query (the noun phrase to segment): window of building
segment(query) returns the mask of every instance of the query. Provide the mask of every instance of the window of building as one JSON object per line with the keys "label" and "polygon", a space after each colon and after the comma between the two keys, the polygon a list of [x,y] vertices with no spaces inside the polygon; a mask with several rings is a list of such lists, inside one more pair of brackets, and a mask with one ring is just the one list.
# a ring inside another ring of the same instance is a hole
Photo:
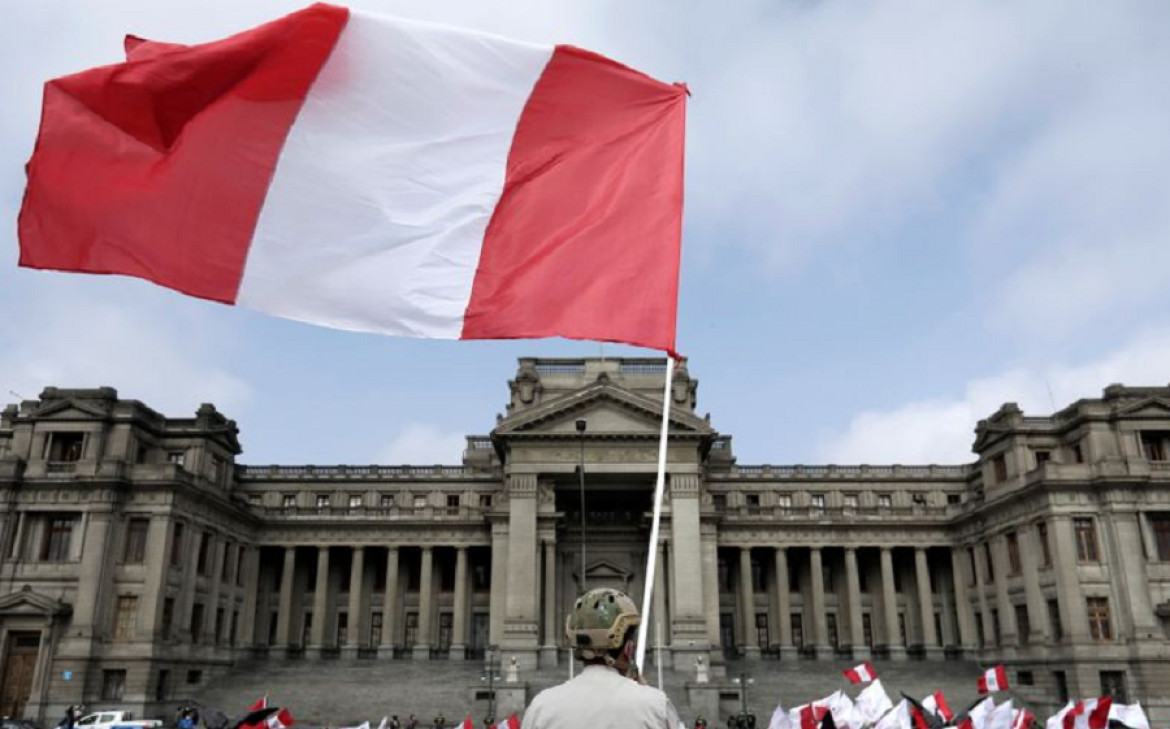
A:
{"label": "window of building", "polygon": [[730,567],[727,560],[721,557],[717,561],[717,578],[721,593],[730,593],[731,589],[730,574]]}
{"label": "window of building", "polygon": [[1099,556],[1094,523],[1092,517],[1079,517],[1072,519],[1073,523],[1075,536],[1078,562],[1095,563],[1099,561]]}
{"label": "window of building", "polygon": [[192,685],[201,684],[203,672],[199,669],[192,669],[187,671],[186,678],[186,683]]}
{"label": "window of building", "polygon": [[962,503],[962,498],[960,494],[947,494],[946,498],[948,505],[958,505]]}
{"label": "window of building", "polygon": [[758,513],[760,506],[760,498],[759,494],[745,494],[745,503],[749,513]]}
{"label": "window of building", "polygon": [[1037,535],[1040,543],[1041,555],[1041,568],[1050,567],[1052,563],[1051,552],[1049,540],[1048,529],[1046,522],[1039,522],[1037,525]]}
{"label": "window of building", "polygon": [[244,563],[245,549],[242,545],[238,545],[236,551],[236,561],[234,573],[235,583],[238,586],[243,586],[243,581]]}
{"label": "window of building", "polygon": [[1128,704],[1129,700],[1126,677],[1125,671],[1100,671],[1101,697],[1111,696],[1116,704]]}
{"label": "window of building", "polygon": [[1086,605],[1090,629],[1090,635],[1093,640],[1100,642],[1113,640],[1109,610],[1108,599],[1103,597],[1091,597],[1086,599]]}
{"label": "window of building", "polygon": [[170,669],[160,669],[157,675],[155,685],[154,696],[156,701],[163,701],[167,699],[168,695],[168,690],[170,679]]}
{"label": "window of building", "polygon": [[185,451],[168,451],[167,456],[167,463],[174,464],[181,468],[185,466]]}
{"label": "window of building", "polygon": [[1058,702],[1063,704],[1069,701],[1069,693],[1066,673],[1063,671],[1054,671],[1053,676]]}
{"label": "window of building", "polygon": [[825,509],[825,494],[811,494],[811,509],[814,514],[822,514]]}
{"label": "window of building", "polygon": [[871,613],[867,612],[862,615],[863,638],[865,643],[872,651],[876,648],[875,638],[873,629]]}
{"label": "window of building", "polygon": [[461,498],[459,494],[448,494],[446,497],[446,505],[448,509],[456,509],[460,506]]}
{"label": "window of building", "polygon": [[1002,482],[1007,480],[1007,473],[1006,458],[1002,453],[993,457],[992,461],[994,476],[996,482]]}
{"label": "window of building", "polygon": [[147,444],[142,443],[138,443],[136,448],[135,459],[135,464],[146,464],[149,452],[149,448]]}
{"label": "window of building", "polygon": [[413,507],[416,509],[421,509],[427,507],[427,497],[424,495],[415,495],[413,498]]}
{"label": "window of building", "polygon": [[328,494],[316,494],[315,499],[315,508],[320,511],[328,510],[330,506],[330,498]]}
{"label": "window of building", "polygon": [[176,523],[173,528],[171,543],[171,554],[170,562],[172,566],[178,566],[181,564],[183,551],[184,527],[183,523]]}
{"label": "window of building", "polygon": [[213,644],[218,644],[222,635],[223,635],[226,616],[224,607],[217,607],[215,615],[215,620],[213,638]]}
{"label": "window of building", "polygon": [[905,612],[903,611],[898,613],[898,625],[900,641],[900,645],[908,645],[908,638]]}
{"label": "window of building", "polygon": [[792,509],[792,498],[791,494],[780,494],[778,497],[778,504],[779,512],[784,515],[790,514]]}
{"label": "window of building", "polygon": [[1015,605],[1014,609],[1016,621],[1017,635],[1018,644],[1023,645],[1029,643],[1030,629],[1030,621],[1026,605]]}
{"label": "window of building", "polygon": [[856,510],[859,505],[859,495],[855,493],[846,493],[844,496],[844,505],[847,510]]}
{"label": "window of building", "polygon": [[977,584],[976,571],[977,567],[976,556],[974,547],[968,547],[968,560],[969,564],[968,583],[969,586],[974,586]]}
{"label": "window of building", "polygon": [[384,509],[389,509],[395,506],[395,494],[380,494],[379,499],[379,506]]}
{"label": "window of building", "polygon": [[1019,548],[1017,534],[1013,531],[1006,535],[1009,569],[1009,576],[1015,576],[1020,574],[1021,568]]}
{"label": "window of building", "polygon": [[349,494],[348,499],[348,508],[352,510],[361,508],[364,504],[364,497],[360,494]]}
{"label": "window of building", "polygon": [[1168,460],[1168,456],[1170,439],[1170,431],[1141,431],[1140,438],[1143,453],[1146,459],[1152,461],[1163,461]]}
{"label": "window of building", "polygon": [[1156,514],[1150,516],[1149,520],[1154,538],[1157,557],[1158,561],[1170,561],[1170,514]]}
{"label": "window of building", "polygon": [[927,498],[926,494],[920,493],[913,493],[911,499],[912,497],[912,503],[916,506],[925,507],[927,504]]}
{"label": "window of building", "polygon": [[197,561],[197,574],[202,575],[208,575],[211,566],[210,561],[210,553],[212,542],[212,535],[207,531],[200,533]]}
{"label": "window of building", "polygon": [[803,627],[802,615],[799,613],[792,613],[790,616],[790,625],[793,645],[798,648],[803,648],[804,644]]}
{"label": "window of building", "polygon": [[47,445],[46,458],[49,462],[60,463],[68,463],[80,461],[84,451],[85,434],[78,432],[56,432],[50,434]]}
{"label": "window of building", "polygon": [[763,564],[757,559],[750,559],[750,567],[752,586],[753,591],[757,593],[762,592],[766,589],[765,576],[765,572],[763,568]]}
{"label": "window of building", "polygon": [[296,494],[282,494],[281,504],[283,509],[292,510],[296,508],[297,505]]}
{"label": "window of building", "polygon": [[102,691],[101,696],[103,701],[121,701],[124,695],[126,676],[127,673],[125,669],[108,669],[102,671]]}
{"label": "window of building", "polygon": [[479,494],[479,504],[480,508],[485,509],[490,509],[492,506],[492,494]]}
{"label": "window of building", "polygon": [[161,623],[162,633],[164,640],[169,640],[172,636],[174,617],[174,598],[168,597],[164,599]]}
{"label": "window of building", "polygon": [[892,507],[892,495],[887,493],[877,494],[878,506],[880,510],[890,510]]}
{"label": "window of building", "polygon": [[1072,452],[1073,462],[1079,464],[1084,462],[1083,452],[1080,444],[1073,444],[1070,448],[1071,454]]}
{"label": "window of building", "polygon": [[1051,460],[1052,451],[1046,450],[1036,450],[1034,453],[1037,469]]}
{"label": "window of building", "polygon": [[204,615],[204,605],[200,603],[195,603],[192,608],[192,614],[189,629],[190,639],[192,643],[199,643],[201,637]]}
{"label": "window of building", "polygon": [[834,613],[828,613],[826,616],[826,623],[828,644],[834,649],[839,649],[839,638],[837,620],[837,615]]}
{"label": "window of building", "polygon": [[263,493],[248,493],[246,497],[249,505],[256,506],[261,506],[263,503]]}
{"label": "window of building", "polygon": [[1022,686],[1031,686],[1035,685],[1034,673],[1031,671],[1022,670],[1017,672],[1017,683]]}
{"label": "window of building", "polygon": [[226,461],[220,455],[213,455],[211,461],[211,480],[218,485],[224,483],[226,474]]}
{"label": "window of building", "polygon": [[128,520],[122,561],[126,564],[140,564],[144,562],[145,556],[147,534],[149,526],[149,520],[144,518],[132,518]]}
{"label": "window of building", "polygon": [[73,529],[75,518],[71,516],[67,517],[52,516],[48,518],[41,548],[41,561],[48,562],[64,562],[68,560],[70,555]]}
{"label": "window of building", "polygon": [[994,642],[996,647],[1002,645],[1002,635],[998,609],[992,609],[991,614],[993,630]]}
{"label": "window of building", "polygon": [[411,648],[416,644],[418,633],[418,612],[409,612],[405,614],[404,627],[404,647]]}
{"label": "window of building", "polygon": [[983,620],[983,614],[976,610],[975,617],[975,622],[977,637],[977,641],[978,647],[982,648],[986,647],[986,638]]}
{"label": "window of building", "polygon": [[381,642],[383,615],[382,611],[373,611],[370,616],[370,628],[369,641],[371,646],[378,646]]}
{"label": "window of building", "polygon": [[983,549],[985,560],[986,575],[988,583],[993,583],[995,580],[995,572],[989,543],[984,543]]}
{"label": "window of building", "polygon": [[757,644],[762,647],[767,647],[771,645],[767,613],[756,613],[755,618],[755,626],[757,634]]}
{"label": "window of building", "polygon": [[1063,627],[1061,621],[1058,601],[1055,599],[1050,599],[1046,601],[1049,621],[1053,641],[1060,641],[1063,637]]}
{"label": "window of building", "polygon": [[227,584],[231,581],[231,570],[233,563],[231,556],[233,550],[231,544],[225,544],[222,554],[220,578],[222,583]]}
{"label": "window of building", "polygon": [[138,596],[123,595],[118,597],[115,616],[114,639],[121,642],[133,640],[136,626],[138,607]]}

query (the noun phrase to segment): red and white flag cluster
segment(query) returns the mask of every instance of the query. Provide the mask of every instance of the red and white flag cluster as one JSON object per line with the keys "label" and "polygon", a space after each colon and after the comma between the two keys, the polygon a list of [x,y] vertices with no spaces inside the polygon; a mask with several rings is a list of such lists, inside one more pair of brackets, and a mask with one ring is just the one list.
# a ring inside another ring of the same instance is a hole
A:
{"label": "red and white flag cluster", "polygon": [[878,676],[876,671],[870,662],[867,661],[863,663],[843,671],[844,676],[854,685],[874,681]]}
{"label": "red and white flag cluster", "polygon": [[496,724],[495,729],[520,729],[520,722],[516,715],[512,713],[512,715]]}
{"label": "red and white flag cluster", "polygon": [[336,328],[424,338],[495,339],[557,336],[623,342],[673,352],[680,253],[686,88],[658,81],[605,57],[571,46],[538,45],[322,3],[223,40],[190,46],[126,38],[126,61],[51,80],[44,89],[42,118],[19,221],[20,264],[32,268],[136,276],[190,295]]}
{"label": "red and white flag cluster", "polygon": [[1007,690],[1009,687],[1006,671],[1003,665],[999,665],[986,670],[977,682],[978,691],[981,693],[989,693]]}

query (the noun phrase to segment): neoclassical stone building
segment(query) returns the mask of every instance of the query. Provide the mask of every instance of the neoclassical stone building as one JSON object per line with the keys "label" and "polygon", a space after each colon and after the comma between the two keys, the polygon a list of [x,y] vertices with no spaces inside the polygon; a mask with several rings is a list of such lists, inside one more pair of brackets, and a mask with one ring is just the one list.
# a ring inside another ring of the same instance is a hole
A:
{"label": "neoclassical stone building", "polygon": [[[315,660],[346,656],[378,660],[467,660],[498,644],[530,671],[564,662],[563,617],[582,586],[612,585],[642,595],[665,363],[660,359],[521,359],[504,412],[488,435],[468,437],[462,465],[240,466],[237,424],[206,404],[191,418],[169,418],[110,389],[46,389],[38,399],[7,406],[0,418],[0,713],[53,718],[69,703],[127,706],[144,715],[161,713],[242,658]],[[975,462],[956,466],[781,466],[737,464],[730,438],[695,411],[697,383],[684,369],[672,387],[667,489],[652,630],[675,669],[688,670],[699,655],[716,665],[747,656],[781,661],[946,658],[1006,663],[1019,691],[1041,705],[1107,691],[1145,702],[1156,722],[1170,719],[1170,388],[1107,387],[1100,399],[1081,400],[1048,417],[1026,416],[1011,403],[976,425]]]}

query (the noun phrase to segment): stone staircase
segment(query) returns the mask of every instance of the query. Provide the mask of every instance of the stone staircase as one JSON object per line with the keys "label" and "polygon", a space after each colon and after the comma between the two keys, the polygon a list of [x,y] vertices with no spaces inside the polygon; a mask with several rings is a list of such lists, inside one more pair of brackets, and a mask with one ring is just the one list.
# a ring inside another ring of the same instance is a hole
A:
{"label": "stone staircase", "polygon": [[[194,697],[232,716],[266,694],[273,704],[288,707],[302,726],[353,726],[367,720],[375,725],[383,715],[396,714],[402,719],[413,713],[425,727],[441,711],[453,726],[470,714],[478,725],[486,710],[486,701],[475,699],[474,690],[487,687],[479,681],[484,666],[479,662],[291,659],[246,661],[211,682]],[[854,697],[860,688],[849,686],[841,672],[848,662],[788,661],[733,661],[726,665],[727,678],[712,680],[725,696],[737,691],[732,679],[744,673],[754,680],[748,691],[748,707],[765,723],[778,702],[789,708],[819,698],[841,687]],[[879,661],[874,664],[890,697],[897,702],[901,690],[919,699],[936,689],[943,689],[953,710],[959,711],[977,698],[975,687],[979,669],[974,663],[958,661],[913,661],[893,663]],[[687,698],[686,683],[693,680],[692,673],[663,671],[663,686],[689,727],[695,717]],[[568,679],[568,667],[564,666],[520,676],[529,687],[528,700],[541,690]],[[652,664],[647,675],[648,682],[656,686],[658,676]]]}

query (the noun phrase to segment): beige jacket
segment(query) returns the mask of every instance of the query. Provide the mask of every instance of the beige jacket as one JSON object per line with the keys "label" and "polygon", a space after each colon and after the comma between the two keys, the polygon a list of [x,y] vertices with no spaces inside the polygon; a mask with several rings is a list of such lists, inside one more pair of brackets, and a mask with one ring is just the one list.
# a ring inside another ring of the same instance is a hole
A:
{"label": "beige jacket", "polygon": [[572,680],[541,692],[528,707],[522,723],[522,729],[679,729],[681,723],[675,707],[662,691],[636,682],[605,666],[589,665]]}

